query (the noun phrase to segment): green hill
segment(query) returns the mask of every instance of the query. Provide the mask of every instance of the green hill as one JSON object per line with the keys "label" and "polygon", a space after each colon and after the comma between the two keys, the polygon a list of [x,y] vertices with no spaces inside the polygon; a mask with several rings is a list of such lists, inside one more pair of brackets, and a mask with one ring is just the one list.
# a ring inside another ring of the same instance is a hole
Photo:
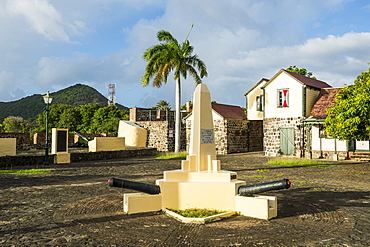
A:
{"label": "green hill", "polygon": [[[81,105],[89,104],[94,104],[96,103],[104,107],[108,105],[108,99],[105,97],[95,89],[89,86],[80,84],[75,85],[50,94],[53,99],[52,104],[64,104],[73,106],[77,107]],[[7,116],[19,116],[26,120],[31,122],[35,122],[37,116],[43,112],[45,108],[45,104],[41,94],[34,94],[34,95],[26,97],[16,101],[8,102],[0,102],[0,124]],[[128,110],[128,108],[120,104],[116,104],[117,107],[122,110]]]}

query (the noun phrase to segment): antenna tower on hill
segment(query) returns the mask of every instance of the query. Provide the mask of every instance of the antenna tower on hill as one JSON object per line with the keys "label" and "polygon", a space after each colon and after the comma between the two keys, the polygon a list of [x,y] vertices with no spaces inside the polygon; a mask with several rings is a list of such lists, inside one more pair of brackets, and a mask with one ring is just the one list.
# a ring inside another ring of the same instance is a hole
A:
{"label": "antenna tower on hill", "polygon": [[108,84],[108,106],[113,105],[115,105],[115,96],[116,88],[116,84]]}

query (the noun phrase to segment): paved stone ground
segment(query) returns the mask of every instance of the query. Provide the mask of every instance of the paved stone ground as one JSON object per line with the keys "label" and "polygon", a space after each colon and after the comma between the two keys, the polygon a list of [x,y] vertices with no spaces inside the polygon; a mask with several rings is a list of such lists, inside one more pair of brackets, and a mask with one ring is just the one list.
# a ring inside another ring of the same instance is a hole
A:
{"label": "paved stone ground", "polygon": [[133,215],[122,214],[122,194],[132,191],[109,187],[106,183],[107,179],[112,176],[143,182],[152,183],[161,178],[164,170],[180,169],[180,160],[157,160],[150,157],[57,165],[50,166],[52,172],[47,174],[33,175],[0,175],[0,246],[370,246],[370,163],[336,162],[336,166],[328,167],[282,167],[267,165],[267,158],[260,153],[247,153],[220,156],[222,169],[236,171],[240,180],[245,180],[249,184],[288,178],[293,182],[292,189],[265,193],[278,196],[278,217],[269,221],[254,219],[242,216],[235,216],[216,222],[204,224],[187,224],[181,223],[159,212]]}

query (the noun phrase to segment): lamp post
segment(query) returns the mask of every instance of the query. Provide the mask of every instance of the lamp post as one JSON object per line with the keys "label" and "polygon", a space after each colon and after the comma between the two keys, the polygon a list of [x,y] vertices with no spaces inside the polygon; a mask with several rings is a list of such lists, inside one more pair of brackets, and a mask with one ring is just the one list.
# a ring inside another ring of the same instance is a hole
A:
{"label": "lamp post", "polygon": [[52,97],[51,99],[49,92],[44,96],[43,97],[44,101],[46,105],[45,112],[46,110],[46,120],[45,125],[46,123],[46,129],[45,134],[46,132],[45,139],[45,158],[44,165],[49,165],[49,146],[48,129],[48,121],[49,105],[50,105],[52,101]]}

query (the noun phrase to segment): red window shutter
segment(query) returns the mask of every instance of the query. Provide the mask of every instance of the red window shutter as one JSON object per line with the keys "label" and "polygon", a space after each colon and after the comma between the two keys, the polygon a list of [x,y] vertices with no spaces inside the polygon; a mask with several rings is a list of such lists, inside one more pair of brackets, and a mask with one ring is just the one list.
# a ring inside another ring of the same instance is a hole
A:
{"label": "red window shutter", "polygon": [[283,90],[283,102],[282,106],[284,107],[288,107],[288,100],[289,90]]}

